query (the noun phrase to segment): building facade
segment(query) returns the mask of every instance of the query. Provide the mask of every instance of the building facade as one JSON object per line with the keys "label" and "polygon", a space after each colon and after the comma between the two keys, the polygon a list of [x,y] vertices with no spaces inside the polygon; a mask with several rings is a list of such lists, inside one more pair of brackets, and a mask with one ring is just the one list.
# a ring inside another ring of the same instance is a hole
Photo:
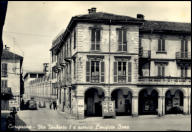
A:
{"label": "building facade", "polygon": [[31,87],[30,82],[38,78],[43,78],[45,74],[44,72],[27,72],[26,74],[25,72],[24,79],[24,90],[25,88],[24,97],[26,99],[30,99],[32,95],[32,91]]}
{"label": "building facade", "polygon": [[102,101],[107,100],[115,101],[115,107],[116,115],[131,115],[135,116],[149,114],[154,114],[163,115],[171,113],[182,113],[187,114],[191,113],[191,45],[191,24],[187,23],[181,23],[157,21],[152,21],[144,20],[143,14],[138,14],[136,19],[128,16],[123,16],[101,12],[96,12],[96,8],[90,8],[88,14],[75,16],[71,20],[65,31],[56,37],[51,48],[52,58],[52,77],[54,73],[57,96],[62,110],[71,114],[78,118],[83,118],[89,116],[102,116]]}
{"label": "building facade", "polygon": [[12,107],[16,107],[18,110],[20,107],[20,98],[22,97],[24,90],[22,76],[22,69],[23,57],[14,53],[11,52],[8,47],[4,47],[1,59],[1,98],[1,110],[7,110],[11,108]]}
{"label": "building facade", "polygon": [[52,80],[49,66],[48,64],[50,63],[44,63],[43,66],[43,71],[41,72],[27,72],[24,77],[25,87],[25,99],[30,99],[31,97],[36,98],[34,99],[40,102],[40,103],[45,102],[45,103],[50,101],[51,100],[55,99],[56,93],[54,93],[56,90],[52,88]]}

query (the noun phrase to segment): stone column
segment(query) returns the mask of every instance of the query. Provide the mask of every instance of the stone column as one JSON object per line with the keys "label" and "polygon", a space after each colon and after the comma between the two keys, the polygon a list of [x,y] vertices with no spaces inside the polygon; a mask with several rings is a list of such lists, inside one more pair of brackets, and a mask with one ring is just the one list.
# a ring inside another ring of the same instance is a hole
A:
{"label": "stone column", "polygon": [[132,96],[132,116],[134,117],[138,116],[138,96]]}
{"label": "stone column", "polygon": [[188,100],[188,96],[184,96],[183,103],[184,101],[183,106],[183,112],[184,114],[188,114],[189,113],[188,102],[189,104]]}

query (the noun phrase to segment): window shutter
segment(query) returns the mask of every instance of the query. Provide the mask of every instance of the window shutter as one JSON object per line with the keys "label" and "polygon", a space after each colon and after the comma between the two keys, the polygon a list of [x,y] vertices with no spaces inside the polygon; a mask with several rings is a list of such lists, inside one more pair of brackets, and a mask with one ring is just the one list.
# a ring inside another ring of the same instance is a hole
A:
{"label": "window shutter", "polygon": [[165,39],[162,39],[162,51],[165,51]]}
{"label": "window shutter", "polygon": [[114,82],[117,82],[117,62],[114,62]]}
{"label": "window shutter", "polygon": [[76,47],[76,30],[74,30],[74,50]]}
{"label": "window shutter", "polygon": [[4,63],[2,65],[2,75],[3,77],[7,77],[7,65],[8,64]]}
{"label": "window shutter", "polygon": [[118,30],[118,41],[120,45],[122,42],[122,30]]}
{"label": "window shutter", "polygon": [[128,82],[131,82],[132,80],[132,63],[130,62],[128,62]]}
{"label": "window shutter", "polygon": [[100,42],[100,30],[98,28],[96,31],[96,42]]}
{"label": "window shutter", "polygon": [[95,42],[95,29],[92,29],[91,32],[91,41],[94,42]]}
{"label": "window shutter", "polygon": [[165,66],[162,66],[162,76],[165,76]]}
{"label": "window shutter", "polygon": [[184,40],[182,38],[181,43],[181,52],[185,51],[184,50]]}
{"label": "window shutter", "polygon": [[161,39],[159,39],[158,42],[158,51],[161,51]]}
{"label": "window shutter", "polygon": [[126,43],[127,41],[127,31],[125,30],[123,30],[123,43]]}
{"label": "window shutter", "polygon": [[90,62],[88,60],[86,63],[86,81],[89,82],[90,82]]}
{"label": "window shutter", "polygon": [[186,65],[185,70],[185,77],[187,77],[187,71],[188,69]]}
{"label": "window shutter", "polygon": [[188,42],[189,41],[185,40],[185,52],[189,51],[188,50]]}
{"label": "window shutter", "polygon": [[122,51],[122,30],[118,30],[118,50],[121,51]]}
{"label": "window shutter", "polygon": [[181,67],[181,77],[184,77],[184,73],[182,72],[184,72],[183,67],[182,65]]}
{"label": "window shutter", "polygon": [[104,74],[105,70],[105,66],[103,61],[101,61],[101,82],[104,82],[105,79]]}

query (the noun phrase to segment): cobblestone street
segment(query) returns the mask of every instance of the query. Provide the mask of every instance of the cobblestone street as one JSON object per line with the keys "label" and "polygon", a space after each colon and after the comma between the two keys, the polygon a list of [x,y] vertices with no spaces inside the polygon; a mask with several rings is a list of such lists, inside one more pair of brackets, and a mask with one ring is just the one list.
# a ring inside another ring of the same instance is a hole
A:
{"label": "cobblestone street", "polygon": [[167,115],[159,118],[159,117],[152,115],[141,116],[137,117],[125,116],[119,116],[114,119],[108,118],[110,119],[104,119],[101,117],[92,117],[81,120],[69,119],[66,118],[66,114],[61,112],[52,110],[44,109],[38,109],[40,110],[32,111],[28,110],[24,111],[19,111],[17,115],[16,124],[17,130],[25,130],[23,131],[32,130],[51,130],[68,131],[66,130],[76,131],[87,130],[91,131],[98,130],[110,130],[110,131],[114,130],[125,131],[146,130],[150,131],[157,130],[163,131],[180,130],[191,130],[191,116],[189,115]]}

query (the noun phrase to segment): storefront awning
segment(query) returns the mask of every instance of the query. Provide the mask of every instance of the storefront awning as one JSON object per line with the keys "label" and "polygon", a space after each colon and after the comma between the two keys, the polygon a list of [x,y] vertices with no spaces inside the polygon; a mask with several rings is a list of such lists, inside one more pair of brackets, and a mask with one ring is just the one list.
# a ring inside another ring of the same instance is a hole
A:
{"label": "storefront awning", "polygon": [[11,88],[7,87],[5,88],[1,88],[1,98],[4,99],[8,100],[13,98],[13,94],[12,93]]}

